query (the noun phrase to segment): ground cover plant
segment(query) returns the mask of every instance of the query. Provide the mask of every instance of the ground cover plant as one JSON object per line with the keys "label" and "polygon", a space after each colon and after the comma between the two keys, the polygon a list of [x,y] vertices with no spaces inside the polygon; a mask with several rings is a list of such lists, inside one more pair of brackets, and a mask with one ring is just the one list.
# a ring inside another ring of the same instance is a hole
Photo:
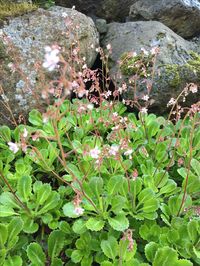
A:
{"label": "ground cover plant", "polygon": [[[46,47],[45,61],[42,66],[50,71],[57,71],[62,77],[42,90],[42,97],[50,102],[46,111],[32,110],[29,114],[27,124],[17,125],[17,121],[13,121],[16,126],[12,129],[7,126],[0,126],[0,265],[33,265],[37,266],[48,265],[56,266],[63,265],[80,265],[85,266],[96,265],[109,266],[154,265],[187,266],[200,264],[200,202],[199,198],[200,190],[200,133],[199,120],[200,103],[196,103],[189,108],[182,108],[179,103],[190,93],[195,93],[198,87],[194,84],[188,84],[177,99],[171,99],[168,105],[172,108],[167,118],[148,113],[150,89],[139,100],[136,91],[136,86],[132,79],[131,85],[136,92],[132,101],[119,100],[127,85],[123,84],[112,92],[109,88],[110,81],[106,66],[101,73],[88,69],[84,58],[78,59],[78,47],[73,47],[71,59],[67,61],[61,56],[59,47]],[[151,64],[146,64],[147,52],[143,49],[140,56],[133,61],[134,74],[146,78],[152,74],[144,68],[150,66],[154,70]],[[112,47],[108,44],[107,49],[108,55],[104,55],[101,49],[97,49],[106,64]],[[126,111],[129,105],[134,105],[138,110],[136,114]],[[149,59],[154,62],[158,49],[154,48]],[[72,100],[66,98],[73,92],[77,97]],[[104,90],[100,90],[100,81],[103,77]],[[1,97],[5,99],[5,92],[1,88]],[[77,72],[77,61],[80,67],[81,71]],[[4,100],[5,107],[10,103]],[[69,73],[62,72],[70,69]],[[67,84],[64,88],[60,84]]]}

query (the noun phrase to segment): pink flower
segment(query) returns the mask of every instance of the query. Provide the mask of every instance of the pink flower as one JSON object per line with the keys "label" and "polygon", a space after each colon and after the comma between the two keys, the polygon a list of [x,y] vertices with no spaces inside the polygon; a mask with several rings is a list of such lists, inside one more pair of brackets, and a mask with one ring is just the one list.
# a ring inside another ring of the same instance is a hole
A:
{"label": "pink flower", "polygon": [[74,212],[76,215],[82,215],[84,213],[84,209],[82,207],[78,206],[79,207],[75,207]]}
{"label": "pink flower", "polygon": [[9,148],[14,154],[18,152],[19,150],[19,144],[11,142],[8,142]]}
{"label": "pink flower", "polygon": [[97,147],[91,150],[90,151],[90,156],[95,159],[98,159],[99,157],[100,151]]}
{"label": "pink flower", "polygon": [[115,156],[119,150],[119,146],[117,145],[112,145],[109,150],[108,153],[111,155]]}
{"label": "pink flower", "polygon": [[45,53],[45,60],[43,64],[43,67],[48,69],[50,71],[54,70],[56,68],[59,61],[59,56],[58,56],[60,51],[59,50],[57,46],[51,46],[53,47],[47,46],[45,48],[46,55]]}

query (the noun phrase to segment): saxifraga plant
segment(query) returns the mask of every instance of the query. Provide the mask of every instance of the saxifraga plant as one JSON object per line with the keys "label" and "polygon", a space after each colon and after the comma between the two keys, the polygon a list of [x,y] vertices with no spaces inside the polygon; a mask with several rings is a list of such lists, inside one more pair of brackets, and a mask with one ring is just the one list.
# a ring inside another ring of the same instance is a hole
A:
{"label": "saxifraga plant", "polygon": [[[180,108],[180,101],[189,93],[196,93],[197,87],[194,83],[188,84],[177,99],[171,99],[168,105],[172,107],[168,119],[148,113],[149,92],[140,99],[135,98],[132,102],[119,102],[118,98],[126,88],[125,84],[112,91],[101,91],[98,78],[94,78],[96,72],[88,69],[83,60],[75,56],[66,62],[57,47],[48,47],[43,67],[54,71],[58,64],[65,67],[77,60],[83,65],[81,76],[74,71],[73,77],[64,74],[61,81],[68,85],[64,92],[57,89],[61,86],[45,88],[42,92],[43,98],[55,97],[55,101],[44,113],[34,110],[30,112],[27,125],[18,125],[12,130],[6,126],[0,127],[0,265],[56,265],[80,265],[84,266],[95,265],[109,266],[150,265],[156,266],[160,265],[187,266],[200,264],[200,221],[199,217],[200,165],[199,139],[200,135],[199,119],[200,103],[196,103],[189,109]],[[138,116],[132,113],[127,113],[125,104],[134,104],[139,110]],[[85,77],[93,80],[91,87],[87,92],[85,85]],[[65,97],[72,91],[77,94],[78,98],[71,101]],[[103,55],[100,48],[101,57],[107,62],[108,57]],[[2,88],[1,94],[3,100],[6,96]],[[107,78],[107,67],[102,74]],[[105,87],[110,81],[106,78]],[[111,95],[113,101],[108,101]],[[61,68],[57,69],[63,74]],[[111,50],[109,45],[106,50]]]}

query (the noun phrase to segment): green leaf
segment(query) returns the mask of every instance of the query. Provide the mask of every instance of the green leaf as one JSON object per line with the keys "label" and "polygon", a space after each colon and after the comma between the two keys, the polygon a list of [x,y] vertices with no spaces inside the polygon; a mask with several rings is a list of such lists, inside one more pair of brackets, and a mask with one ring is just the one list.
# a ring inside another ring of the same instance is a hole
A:
{"label": "green leaf", "polygon": [[101,266],[113,266],[113,264],[111,262],[107,261],[103,261],[101,264]]}
{"label": "green leaf", "polygon": [[[12,208],[15,208],[20,209],[19,203],[18,205],[12,193],[8,192],[5,192],[1,194],[0,197],[0,203],[5,206]],[[1,204],[0,207],[1,209]]]}
{"label": "green leaf", "polygon": [[26,233],[31,234],[37,232],[39,228],[39,226],[36,222],[35,224],[34,218],[33,220],[32,218],[27,216],[28,215],[24,215],[20,216],[22,217],[24,223],[23,230]]}
{"label": "green leaf", "polygon": [[53,209],[58,205],[60,201],[60,197],[58,193],[56,191],[52,191],[51,193],[45,202],[44,206],[38,211],[38,215],[40,215]]}
{"label": "green leaf", "polygon": [[177,252],[173,249],[169,247],[162,247],[164,248],[159,248],[156,253],[155,258],[152,265],[155,266],[175,266],[191,266],[193,265],[190,261],[186,260],[178,260],[178,256]]}
{"label": "green leaf", "polygon": [[3,224],[0,224],[0,249],[4,247],[4,243],[5,244],[7,240],[8,234],[7,226]]}
{"label": "green leaf", "polygon": [[102,240],[101,243],[101,248],[106,256],[114,261],[114,260],[118,253],[118,244],[117,240],[113,237],[111,236],[107,239],[109,240]]}
{"label": "green leaf", "polygon": [[62,266],[63,264],[62,260],[58,258],[54,258],[51,263],[51,266]]}
{"label": "green leaf", "polygon": [[92,177],[90,180],[89,184],[90,188],[95,196],[98,198],[99,198],[103,191],[103,179],[100,177]]}
{"label": "green leaf", "polygon": [[114,195],[112,194],[117,193],[120,189],[120,185],[122,184],[123,180],[123,176],[117,175],[112,177],[111,177],[109,181],[108,182],[107,186],[107,190],[110,195]]}
{"label": "green leaf", "polygon": [[87,232],[87,229],[85,223],[86,223],[83,219],[79,219],[75,221],[72,228],[75,233],[78,234],[83,234],[86,230]]}
{"label": "green leaf", "polygon": [[37,243],[30,243],[29,246],[28,245],[26,252],[27,250],[27,255],[29,259],[32,263],[32,264],[36,266],[36,265],[39,266],[44,266],[45,264],[45,259],[46,261],[45,254],[42,249],[40,245]]}
{"label": "green leaf", "polygon": [[198,259],[200,259],[200,250],[197,250],[193,245],[193,250]]}
{"label": "green leaf", "polygon": [[7,217],[17,215],[19,214],[15,212],[12,208],[5,206],[0,205],[0,217]]}
{"label": "green leaf", "polygon": [[11,132],[9,127],[5,126],[1,126],[0,129],[0,137],[6,142],[10,142],[11,138]]}
{"label": "green leaf", "polygon": [[126,200],[126,198],[119,195],[114,195],[116,196],[112,196],[111,201],[112,211],[116,214],[122,211],[122,210],[125,206]]}
{"label": "green leaf", "polygon": [[79,263],[82,259],[83,255],[82,251],[78,250],[74,250],[71,255],[71,258],[74,263]]}
{"label": "green leaf", "polygon": [[62,249],[63,249],[65,236],[63,232],[59,230],[56,230],[52,232],[51,233],[48,238],[48,253],[51,258],[57,257],[60,253]]}
{"label": "green leaf", "polygon": [[71,228],[68,222],[64,221],[61,221],[59,224],[59,229],[66,234],[71,234],[72,232]]}
{"label": "green leaf", "polygon": [[111,227],[117,231],[122,231],[126,230],[129,226],[129,221],[126,217],[125,214],[120,214],[116,215],[114,218],[110,218],[109,216],[108,221]]}
{"label": "green leaf", "polygon": [[156,252],[159,247],[159,245],[157,243],[153,242],[149,242],[145,247],[145,255],[147,259],[149,262],[153,262],[153,261],[155,257]]}
{"label": "green leaf", "polygon": [[123,262],[129,262],[134,256],[136,252],[137,248],[137,246],[136,241],[133,242],[133,246],[131,250],[129,249],[129,245],[130,243],[128,239],[121,239],[119,243],[119,255],[121,259],[122,257]]}
{"label": "green leaf", "polygon": [[77,140],[73,140],[72,143],[73,147],[77,153],[81,153],[79,154],[83,153],[82,148],[83,150],[83,146],[81,142]]}
{"label": "green leaf", "polygon": [[81,215],[77,215],[75,212],[74,204],[71,202],[67,203],[63,206],[63,212],[65,216],[72,218],[76,218],[80,216]]}
{"label": "green leaf", "polygon": [[28,202],[29,198],[31,194],[32,188],[32,180],[30,176],[22,176],[18,181],[17,186],[17,190],[18,194],[23,202]]}
{"label": "green leaf", "polygon": [[26,169],[26,168],[25,164],[21,162],[17,162],[15,165],[16,172],[20,174],[21,175],[23,175],[25,173]]}
{"label": "green leaf", "polygon": [[147,127],[148,131],[148,135],[152,137],[156,135],[159,130],[160,126],[160,124],[155,120],[151,121],[150,123],[148,123]]}
{"label": "green leaf", "polygon": [[23,222],[21,218],[20,217],[16,217],[12,219],[7,228],[8,229],[8,233],[7,246],[10,248],[14,246],[18,239],[17,237],[20,232],[22,231],[23,227]]}
{"label": "green leaf", "polygon": [[50,195],[52,191],[51,186],[48,184],[42,184],[36,191],[37,198],[36,199],[36,204],[39,205],[43,205],[46,200],[47,200]]}
{"label": "green leaf", "polygon": [[168,180],[166,185],[160,189],[159,193],[162,194],[166,194],[170,193],[176,189],[177,185],[175,181],[171,179]]}
{"label": "green leaf", "polygon": [[38,111],[34,109],[35,110],[32,110],[29,114],[29,119],[28,119],[30,123],[31,123],[36,126],[42,126],[43,122],[41,113]]}
{"label": "green leaf", "polygon": [[89,218],[89,219],[86,223],[86,227],[92,231],[99,231],[103,228],[105,223],[104,221],[99,219],[100,218]]}
{"label": "green leaf", "polygon": [[187,225],[187,229],[189,236],[193,243],[194,243],[198,240],[199,234],[200,227],[197,220],[192,220],[190,221],[189,221]]}
{"label": "green leaf", "polygon": [[10,257],[10,255],[6,261],[5,261],[3,265],[6,266],[22,266],[23,261],[22,261],[21,257],[16,255],[17,256]]}
{"label": "green leaf", "polygon": [[89,256],[85,256],[85,258],[84,256],[81,262],[81,266],[91,266],[93,261],[93,257],[91,256],[87,257]]}
{"label": "green leaf", "polygon": [[191,164],[192,167],[196,173],[199,178],[200,176],[200,163],[197,159],[193,158],[192,157]]}

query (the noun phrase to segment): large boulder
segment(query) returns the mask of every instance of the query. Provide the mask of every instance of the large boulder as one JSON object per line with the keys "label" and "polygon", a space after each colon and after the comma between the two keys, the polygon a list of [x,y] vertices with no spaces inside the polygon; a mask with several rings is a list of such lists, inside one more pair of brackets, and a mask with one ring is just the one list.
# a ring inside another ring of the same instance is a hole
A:
{"label": "large boulder", "polygon": [[[30,110],[36,106],[36,101],[38,106],[43,103],[41,98],[40,100],[40,95],[37,95],[37,102],[33,96],[37,82],[38,76],[36,69],[44,60],[45,50],[45,46],[50,46],[55,44],[63,48],[63,56],[69,54],[73,46],[77,43],[80,49],[79,53],[81,57],[85,57],[85,62],[90,68],[93,64],[97,55],[96,48],[99,47],[99,35],[91,18],[88,17],[74,10],[55,6],[47,10],[39,9],[33,13],[10,19],[8,24],[3,27],[0,31],[0,77],[1,75],[0,85],[4,90],[5,94],[9,101],[14,113],[14,116],[17,117],[21,114],[26,115]],[[10,118],[9,112],[7,113],[2,103],[0,106],[0,113],[4,113],[3,117],[0,115],[0,124],[7,123],[6,120]],[[44,70],[47,81],[56,77],[55,71],[49,72]],[[12,71],[11,63],[17,63],[18,70],[20,69],[21,74],[17,73],[20,71]],[[6,51],[10,45],[11,42],[15,51],[9,50],[7,53]],[[24,81],[26,76],[28,78],[27,83]],[[70,27],[70,32],[66,33]],[[4,94],[2,98],[5,99]]]}
{"label": "large boulder", "polygon": [[146,0],[137,0],[131,7],[129,16],[131,20],[153,20],[162,22],[164,24],[181,36],[185,38],[189,38],[196,35],[200,33],[200,0],[150,0],[152,1]]}
{"label": "large boulder", "polygon": [[109,22],[114,21],[118,21],[122,22],[126,20],[126,17],[128,17],[130,5],[131,6],[136,0],[86,0],[88,1],[82,0],[55,0],[56,4],[61,6],[70,7],[75,6],[77,10],[91,16],[95,16],[97,17],[106,19]]}
{"label": "large boulder", "polygon": [[[152,100],[152,110],[158,113],[162,113],[166,111],[167,102],[172,98],[176,98],[186,84],[191,82],[200,83],[200,56],[194,52],[196,48],[195,44],[185,40],[176,34],[162,23],[153,21],[149,22],[143,21],[138,22],[116,23],[108,23],[108,30],[102,45],[106,49],[107,44],[111,44],[112,49],[112,53],[110,57],[110,74],[118,85],[125,81],[129,84],[130,78],[136,75],[134,67],[134,60],[137,61],[142,58],[141,49],[150,51],[154,45],[160,45],[160,51],[157,57],[155,68],[155,73],[153,81],[153,87],[150,95]],[[148,76],[143,79],[142,77],[138,80],[137,97],[141,97],[145,94],[147,94],[147,83],[145,82],[152,78]],[[123,98],[127,100],[133,100],[133,87],[128,85],[128,91],[123,94]],[[190,103],[195,102],[198,98],[197,94],[193,94],[194,97],[190,99]],[[130,61],[124,60],[126,58],[130,58]],[[150,64],[148,68],[152,68]],[[136,60],[133,57],[136,56]]]}

